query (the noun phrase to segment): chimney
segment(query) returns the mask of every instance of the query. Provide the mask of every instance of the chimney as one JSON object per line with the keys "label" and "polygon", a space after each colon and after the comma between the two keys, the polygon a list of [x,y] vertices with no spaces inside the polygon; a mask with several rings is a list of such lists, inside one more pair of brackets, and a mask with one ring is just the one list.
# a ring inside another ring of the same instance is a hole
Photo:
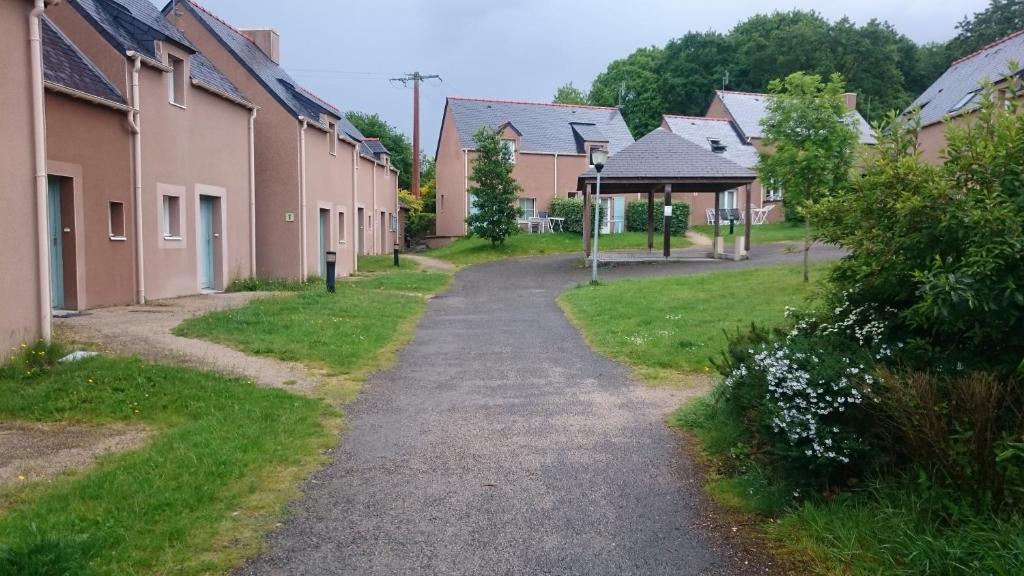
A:
{"label": "chimney", "polygon": [[254,43],[276,64],[280,64],[280,37],[278,33],[272,29],[268,28],[262,28],[258,29],[243,29],[239,31]]}
{"label": "chimney", "polygon": [[843,95],[844,103],[846,111],[851,112],[856,110],[857,104],[857,93],[844,93]]}

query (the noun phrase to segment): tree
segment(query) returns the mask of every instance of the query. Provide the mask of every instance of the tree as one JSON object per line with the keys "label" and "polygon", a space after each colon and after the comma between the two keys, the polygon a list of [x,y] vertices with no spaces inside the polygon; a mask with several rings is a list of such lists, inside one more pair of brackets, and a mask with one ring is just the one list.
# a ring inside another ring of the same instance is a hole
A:
{"label": "tree", "polygon": [[476,147],[476,157],[473,162],[472,179],[473,183],[468,192],[474,200],[474,211],[466,220],[469,227],[469,235],[488,239],[494,247],[503,244],[507,237],[518,232],[518,209],[514,204],[522,188],[512,176],[513,163],[510,149],[503,145],[499,131],[483,127],[474,136]]}
{"label": "tree", "polygon": [[703,115],[709,106],[715,90],[722,87],[722,83],[727,74],[735,73],[735,61],[732,44],[727,36],[716,32],[697,33],[691,32],[682,37],[668,42],[659,61],[658,74],[661,80],[660,91],[665,113],[689,115]]}
{"label": "tree", "polygon": [[558,88],[554,97],[553,103],[563,104],[580,105],[588,104],[586,94],[570,82],[563,85]]}
{"label": "tree", "polygon": [[1024,301],[1024,139],[1024,117],[1015,98],[1011,98],[1008,112],[989,85],[983,92],[980,108],[968,121],[947,124],[946,163],[935,167],[922,160],[917,150],[920,121],[916,116],[905,120],[893,115],[869,157],[863,178],[855,178],[848,189],[822,201],[812,209],[819,237],[850,251],[831,272],[835,292],[844,293],[854,306],[880,302],[891,311],[895,341],[905,343],[904,355],[914,369],[965,373],[975,370],[993,370],[1004,375],[1024,368]]}
{"label": "tree", "polygon": [[626,58],[614,61],[594,79],[589,96],[590,104],[600,106],[619,106],[625,121],[634,135],[638,137],[646,134],[660,125],[664,107],[659,86],[658,68],[662,54],[662,48],[652,47],[639,49]]}
{"label": "tree", "polygon": [[346,113],[346,118],[361,132],[368,137],[380,139],[381,143],[386,147],[391,155],[392,164],[399,169],[399,188],[409,189],[411,183],[412,161],[412,145],[407,137],[377,115],[353,111]]}
{"label": "tree", "polygon": [[990,5],[983,11],[975,14],[969,18],[965,17],[957,26],[959,33],[950,43],[950,47],[956,58],[961,57],[1005,36],[1017,31],[1024,29],[1024,1],[1018,0],[991,0]]}
{"label": "tree", "polygon": [[805,221],[804,280],[809,281],[809,254],[811,242],[810,210],[816,202],[846,189],[849,183],[859,134],[849,120],[843,98],[845,87],[841,75],[835,74],[824,84],[820,76],[797,72],[781,80],[772,81],[769,87],[767,114],[763,120],[765,152],[760,153],[758,171],[762,182],[770,182],[784,190],[787,213],[793,212]]}

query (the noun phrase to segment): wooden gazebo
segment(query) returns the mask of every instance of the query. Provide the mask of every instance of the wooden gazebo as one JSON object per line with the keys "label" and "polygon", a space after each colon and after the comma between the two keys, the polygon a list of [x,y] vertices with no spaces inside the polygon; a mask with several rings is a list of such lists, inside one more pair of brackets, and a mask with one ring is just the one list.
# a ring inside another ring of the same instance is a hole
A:
{"label": "wooden gazebo", "polygon": [[[754,172],[716,153],[662,128],[658,128],[610,157],[601,172],[601,195],[647,193],[647,216],[648,252],[652,251],[654,243],[654,210],[655,194],[661,192],[664,196],[664,258],[671,257],[671,209],[673,192],[714,193],[715,197],[714,252],[719,257],[720,235],[720,194],[728,190],[745,188],[744,247],[750,247],[751,203],[751,184],[757,176]],[[597,180],[597,171],[592,166],[578,178],[578,190],[584,193],[584,253],[590,258],[592,234],[592,200]]]}

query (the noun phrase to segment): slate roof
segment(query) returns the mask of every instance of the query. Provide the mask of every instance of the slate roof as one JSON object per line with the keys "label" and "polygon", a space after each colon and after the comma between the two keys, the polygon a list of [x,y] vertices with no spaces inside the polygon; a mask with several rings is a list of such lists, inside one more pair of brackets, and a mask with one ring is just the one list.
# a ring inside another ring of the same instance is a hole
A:
{"label": "slate roof", "polygon": [[920,106],[922,126],[942,121],[948,115],[957,115],[975,109],[980,103],[980,89],[983,82],[987,79],[995,84],[1008,76],[1008,61],[1014,60],[1024,65],[1024,29],[1001,39],[987,46],[954,62],[945,72],[908,107],[907,112]]}
{"label": "slate roof", "polygon": [[[767,115],[767,101],[769,97],[768,94],[726,91],[718,90],[716,93],[740,129],[743,135],[748,138],[763,138],[763,129],[759,121]],[[858,111],[850,112],[850,120],[858,130],[860,142],[864,144],[876,144],[872,128]]]}
{"label": "slate roof", "polygon": [[613,154],[633,143],[634,139],[619,111],[614,108],[593,107],[530,102],[476,99],[449,97],[446,104],[447,111],[453,115],[461,148],[475,149],[474,134],[482,127],[496,128],[506,122],[511,122],[521,134],[521,151],[527,152],[581,154],[585,152],[574,128],[574,124],[589,135],[602,135],[601,140],[608,142],[609,152]]}
{"label": "slate roof", "polygon": [[84,54],[47,18],[41,19],[43,68],[45,81],[94,96],[111,102],[124,105],[126,101],[122,94]]}
{"label": "slate roof", "polygon": [[[754,172],[719,154],[714,153],[664,128],[658,128],[634,143],[610,156],[602,172],[602,178],[612,179],[681,180],[729,180],[752,181],[757,177]],[[595,169],[591,167],[579,178],[583,179],[596,177]]]}
{"label": "slate roof", "polygon": [[[353,140],[360,141],[365,138],[358,129],[345,119],[340,110],[298,85],[282,66],[274,62],[254,43],[238,30],[199,4],[190,0],[180,0],[176,5],[187,8],[198,20],[281,105],[296,117],[301,116],[323,127],[327,126],[320,122],[320,115],[325,114],[339,118],[338,124],[339,130]],[[164,7],[167,12],[173,2]]]}
{"label": "slate roof", "polygon": [[364,154],[370,155],[378,160],[381,160],[381,155],[390,153],[380,140],[376,138],[366,138],[361,143],[361,148]]}
{"label": "slate roof", "polygon": [[682,116],[664,115],[663,118],[670,131],[698,145],[711,152],[711,139],[717,139],[727,148],[721,155],[746,168],[754,168],[758,162],[758,155],[755,147],[747,142],[733,122],[725,119],[718,119]]}
{"label": "slate roof", "polygon": [[196,52],[191,56],[190,71],[190,75],[193,81],[202,86],[221,92],[241,101],[249,103],[248,100],[230,80],[217,70],[209,60],[201,52]]}
{"label": "slate roof", "polygon": [[165,19],[161,11],[148,0],[67,0],[71,5],[88,21],[113,45],[123,53],[130,50],[138,52],[154,60],[159,60],[154,43],[159,40],[172,42],[192,52],[197,50],[184,35]]}

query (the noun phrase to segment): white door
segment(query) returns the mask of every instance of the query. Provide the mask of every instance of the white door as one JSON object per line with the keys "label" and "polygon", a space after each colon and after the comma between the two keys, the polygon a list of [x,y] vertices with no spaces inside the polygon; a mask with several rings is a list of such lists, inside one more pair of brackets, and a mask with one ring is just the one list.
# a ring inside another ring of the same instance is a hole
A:
{"label": "white door", "polygon": [[613,199],[609,197],[604,197],[600,199],[602,207],[600,233],[603,234],[607,234],[611,233],[612,227],[611,225],[614,219],[613,206]]}

